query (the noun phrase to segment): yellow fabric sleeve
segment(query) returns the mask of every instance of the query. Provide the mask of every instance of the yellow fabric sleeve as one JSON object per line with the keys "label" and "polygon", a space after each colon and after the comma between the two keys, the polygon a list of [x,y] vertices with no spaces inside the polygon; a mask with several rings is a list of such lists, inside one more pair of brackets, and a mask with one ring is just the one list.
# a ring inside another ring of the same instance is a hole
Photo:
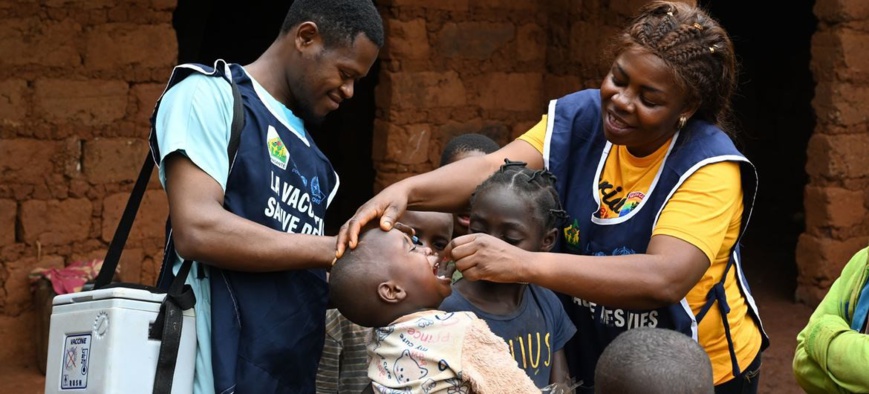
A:
{"label": "yellow fabric sleeve", "polygon": [[652,235],[669,235],[683,240],[694,245],[708,257],[710,262],[725,261],[729,258],[729,250],[735,243],[741,222],[742,206],[742,191],[739,164],[734,162],[721,162],[703,166],[685,180],[668,202],[661,214]]}
{"label": "yellow fabric sleeve", "polygon": [[517,139],[525,141],[534,147],[539,152],[543,155],[547,123],[547,115],[543,115],[540,122],[539,122],[534,126],[519,137]]}

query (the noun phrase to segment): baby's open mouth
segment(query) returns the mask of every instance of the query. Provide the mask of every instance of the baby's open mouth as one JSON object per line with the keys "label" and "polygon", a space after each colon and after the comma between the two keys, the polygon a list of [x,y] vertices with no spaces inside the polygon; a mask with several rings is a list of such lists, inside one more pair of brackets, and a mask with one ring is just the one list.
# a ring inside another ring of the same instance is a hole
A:
{"label": "baby's open mouth", "polygon": [[452,280],[453,274],[456,270],[455,262],[451,260],[447,261],[437,261],[433,267],[433,273],[438,279],[443,280]]}

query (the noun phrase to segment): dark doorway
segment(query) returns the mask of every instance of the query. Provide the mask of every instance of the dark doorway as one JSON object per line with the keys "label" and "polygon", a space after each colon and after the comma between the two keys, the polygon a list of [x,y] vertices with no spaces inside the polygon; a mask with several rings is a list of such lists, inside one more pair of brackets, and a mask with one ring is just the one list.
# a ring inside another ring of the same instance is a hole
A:
{"label": "dark doorway", "polygon": [[745,12],[752,4],[746,1],[705,0],[700,2],[723,26],[731,34],[741,68],[740,83],[734,103],[740,148],[758,169],[759,190],[749,227],[742,242],[746,274],[754,292],[774,292],[776,296],[792,300],[796,286],[795,250],[798,236],[804,231],[803,192],[808,179],[805,172],[807,144],[815,126],[815,118],[811,103],[814,92],[814,83],[809,66],[812,34],[816,31],[817,21],[813,13],[814,0],[797,0],[788,2],[788,18],[764,13]]}
{"label": "dark doorway", "polygon": [[[292,1],[283,2],[260,0],[253,0],[242,3],[225,0],[179,0],[173,16],[173,22],[179,46],[179,63],[196,62],[210,65],[217,59],[223,59],[229,62],[247,64],[255,60],[276,38]],[[333,234],[354,213],[357,207],[369,199],[373,194],[374,172],[371,155],[375,111],[374,90],[379,72],[378,60],[367,76],[356,83],[353,99],[344,102],[338,110],[330,114],[324,123],[316,128],[308,127],[315,142],[331,161],[340,177],[340,188],[327,213],[326,220],[326,233]]]}

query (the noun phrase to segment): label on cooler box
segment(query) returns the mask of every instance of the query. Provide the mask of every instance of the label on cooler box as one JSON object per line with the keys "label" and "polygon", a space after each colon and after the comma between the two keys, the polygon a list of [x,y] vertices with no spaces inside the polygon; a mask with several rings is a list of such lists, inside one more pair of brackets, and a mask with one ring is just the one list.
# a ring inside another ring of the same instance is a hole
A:
{"label": "label on cooler box", "polygon": [[62,390],[73,389],[83,389],[87,387],[90,354],[91,334],[66,335],[63,356],[63,361],[61,375],[61,384],[60,386]]}

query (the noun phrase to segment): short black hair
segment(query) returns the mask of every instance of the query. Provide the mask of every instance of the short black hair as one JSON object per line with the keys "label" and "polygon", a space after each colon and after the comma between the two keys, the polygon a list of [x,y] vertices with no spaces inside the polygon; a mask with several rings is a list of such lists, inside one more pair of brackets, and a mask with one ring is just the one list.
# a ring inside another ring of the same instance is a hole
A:
{"label": "short black hair", "polygon": [[380,48],[384,43],[384,30],[382,20],[372,0],[294,0],[281,27],[281,34],[285,34],[297,25],[310,20],[316,24],[327,48],[338,45],[351,45],[360,32]]}
{"label": "short black hair", "polygon": [[440,167],[450,163],[457,154],[466,152],[479,151],[485,154],[491,153],[500,149],[499,144],[487,136],[482,134],[473,133],[462,134],[452,138],[445,146],[441,156]]}
{"label": "short black hair", "polygon": [[383,231],[371,226],[366,226],[359,235],[361,241],[356,249],[348,249],[342,257],[338,259],[331,269],[329,279],[330,296],[331,301],[342,315],[355,324],[365,327],[378,327],[385,326],[390,323],[390,319],[384,318],[386,310],[377,300],[377,286],[380,282],[388,280],[388,271],[389,263],[377,250],[373,250],[362,240],[369,234]]}
{"label": "short black hair", "polygon": [[642,327],[619,334],[602,352],[595,369],[595,392],[600,394],[617,393],[623,394],[642,393],[672,393],[677,394],[714,393],[714,387],[711,363],[709,357],[702,347],[690,337],[677,331],[661,328]]}

